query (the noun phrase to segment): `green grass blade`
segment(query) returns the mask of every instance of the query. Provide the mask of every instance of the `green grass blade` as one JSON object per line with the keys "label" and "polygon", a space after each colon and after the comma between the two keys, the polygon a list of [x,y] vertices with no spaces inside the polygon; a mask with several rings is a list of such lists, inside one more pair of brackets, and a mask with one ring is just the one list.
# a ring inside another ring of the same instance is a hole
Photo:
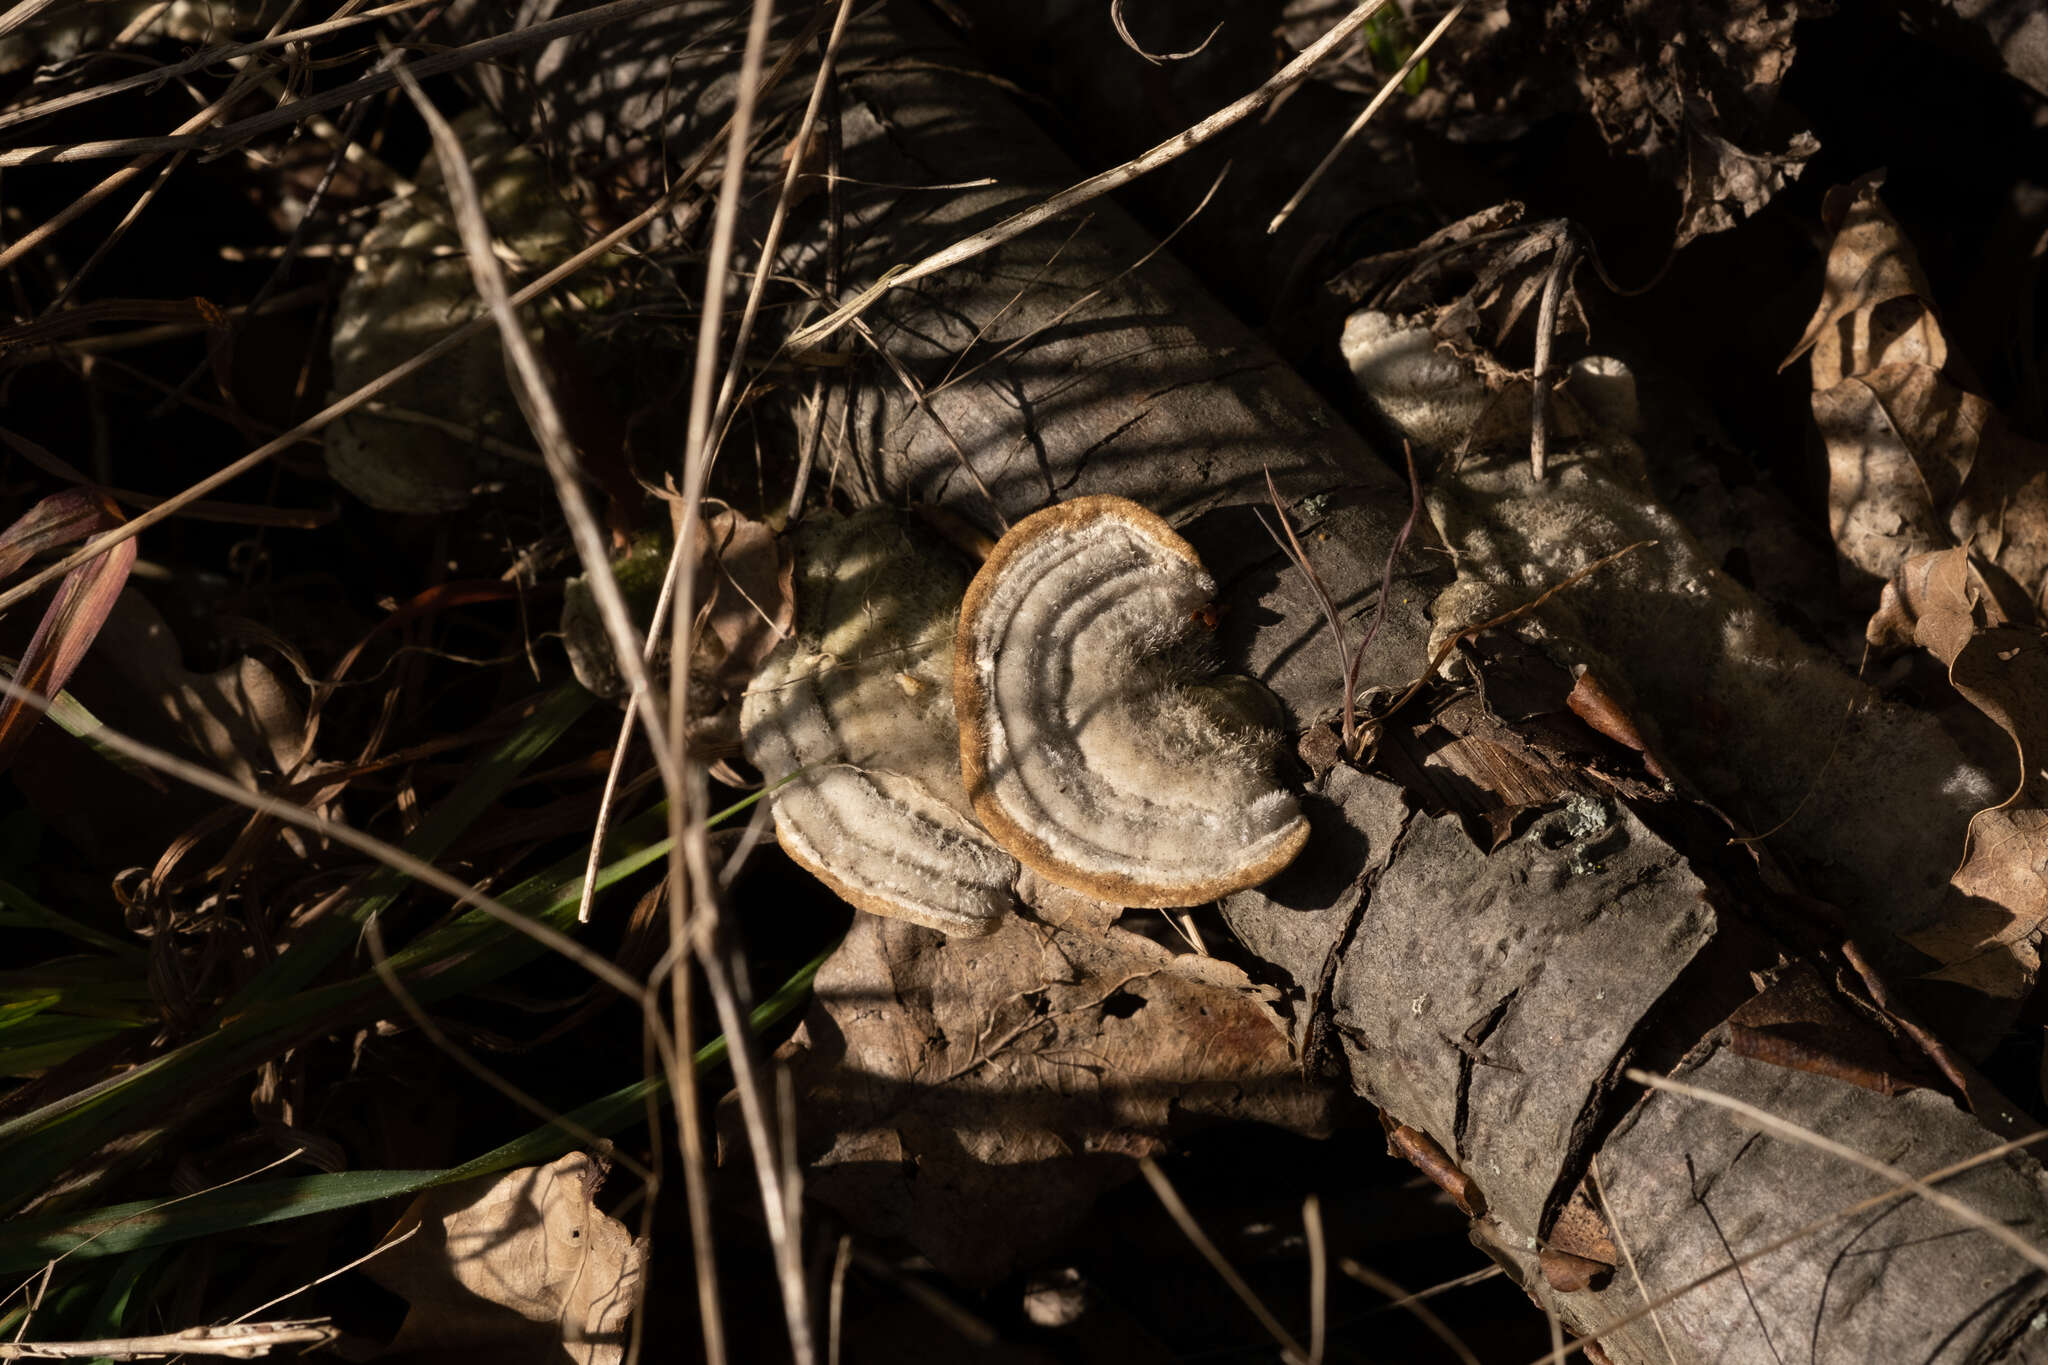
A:
{"label": "green grass blade", "polygon": [[[521,774],[548,750],[594,701],[593,696],[578,685],[568,685],[547,697],[532,716],[435,805],[403,847],[422,861],[433,862],[486,813]],[[388,868],[376,872],[346,913],[337,914],[295,944],[255,978],[224,1011],[231,1015],[261,1002],[282,999],[312,983],[328,965],[355,945],[361,924],[393,903],[412,884],[406,875]]]}
{"label": "green grass blade", "polygon": [[140,959],[146,953],[141,945],[84,925],[48,907],[18,887],[6,881],[0,881],[0,928],[33,928],[56,931],[94,948],[130,959]]}
{"label": "green grass blade", "polygon": [[[175,1201],[140,1201],[90,1211],[0,1222],[0,1273],[28,1271],[66,1253],[74,1260],[114,1256],[152,1247],[324,1213],[549,1160],[576,1146],[578,1140],[552,1122],[459,1166],[443,1170],[359,1171],[289,1178],[231,1186]],[[644,1079],[576,1109],[566,1117],[589,1131],[608,1135],[641,1117],[647,1097],[665,1087],[661,1078]],[[807,997],[816,972],[833,950],[829,948],[801,968],[749,1016],[752,1027],[759,1032],[795,1012]],[[725,1060],[728,1041],[721,1035],[696,1053],[699,1070],[708,1070]]]}

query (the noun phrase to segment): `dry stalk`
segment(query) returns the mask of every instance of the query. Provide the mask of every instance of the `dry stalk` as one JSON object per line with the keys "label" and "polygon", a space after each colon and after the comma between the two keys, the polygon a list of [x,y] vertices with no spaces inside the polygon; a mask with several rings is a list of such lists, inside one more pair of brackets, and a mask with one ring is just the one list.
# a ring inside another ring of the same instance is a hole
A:
{"label": "dry stalk", "polygon": [[[690,984],[686,953],[694,947],[719,1022],[728,1036],[736,1090],[760,1191],[792,1352],[797,1365],[812,1365],[816,1352],[802,1258],[797,1175],[777,1161],[773,1110],[766,1097],[733,974],[723,956],[717,886],[711,869],[707,836],[708,782],[702,763],[690,763],[681,800],[670,802],[669,917],[675,959],[669,970],[673,1013],[684,1057],[689,1056]],[[669,730],[688,734],[688,683],[696,600],[696,536],[713,452],[710,448],[718,350],[744,173],[773,6],[772,0],[754,0],[748,26],[708,254],[688,419],[674,560],[677,586],[670,618]],[[688,1171],[704,1160],[694,1109],[684,1114],[685,1097],[695,1106],[694,1074],[674,1078]],[[693,1187],[692,1217],[700,1268],[708,1266],[710,1253],[708,1197]],[[706,1295],[706,1345],[714,1364],[723,1357],[723,1344],[712,1339],[716,1288],[700,1277],[700,1300]],[[786,44],[785,61],[810,41],[808,31]]]}
{"label": "dry stalk", "polygon": [[1155,1161],[1148,1157],[1139,1161],[1140,1170],[1165,1209],[1191,1243],[1245,1305],[1282,1350],[1287,1365],[1302,1365],[1310,1356],[1269,1310],[1201,1228]]}
{"label": "dry stalk", "polygon": [[1843,1219],[1879,1207],[1922,1186],[1931,1186],[2048,1139],[2048,1130],[2041,1130],[2003,1143],[1918,1178],[1905,1177],[1882,1192],[1822,1216],[1778,1238],[1734,1257],[1686,1284],[1660,1294],[1640,1308],[1599,1326],[1577,1341],[1534,1361],[1529,1365],[1560,1365],[1579,1350],[1651,1314],[1697,1289],[1808,1238]]}
{"label": "dry stalk", "polygon": [[[1447,1285],[1412,1295],[1391,1279],[1350,1258],[1340,1258],[1338,1267],[1348,1276],[1387,1296],[1391,1302],[1385,1307],[1405,1309],[1455,1354],[1462,1365],[1481,1365],[1480,1361],[1448,1325],[1422,1301],[1447,1288],[1462,1287],[1465,1283],[1477,1282],[1471,1277],[1464,1277]],[[1480,1278],[1489,1278],[1502,1272],[1496,1266],[1480,1273]]]}
{"label": "dry stalk", "polygon": [[[0,593],[0,611],[13,606],[116,543],[140,533],[267,461],[272,456],[316,434],[328,425],[496,325],[493,317],[481,315],[281,434],[127,522]],[[672,201],[692,188],[721,145],[717,135],[673,177],[672,188],[634,216],[512,294],[511,305],[520,307],[551,290],[646,227],[669,208]],[[786,75],[808,33],[794,42],[762,80],[763,89],[771,88]]]}
{"label": "dry stalk", "polygon": [[[209,47],[179,62],[156,67],[97,86],[45,100],[0,114],[0,132],[103,98],[136,89],[151,87],[247,56],[298,43],[306,43],[401,12],[441,3],[445,0],[398,0],[392,3],[257,40]],[[0,18],[0,26],[14,20],[25,6],[19,5]]]}
{"label": "dry stalk", "polygon": [[1299,82],[1385,4],[1387,0],[1366,0],[1254,91],[1128,162],[1086,179],[1029,208],[912,264],[892,269],[825,318],[796,331],[785,341],[784,351],[797,352],[815,348],[890,291],[966,261],[1041,224],[1114,191],[1206,143],[1269,105]]}
{"label": "dry stalk", "polygon": [[234,1358],[257,1358],[285,1348],[302,1350],[324,1346],[342,1335],[325,1317],[216,1327],[201,1327],[165,1334],[74,1342],[28,1342],[0,1343],[0,1361],[113,1358],[132,1359],[147,1356],[218,1356]]}
{"label": "dry stalk", "polygon": [[[211,150],[232,147],[257,136],[290,126],[317,114],[396,87],[399,80],[394,72],[375,72],[347,84],[227,125],[210,134],[179,134],[24,147],[0,152],[0,167],[64,163],[182,150]],[[678,0],[615,0],[611,3],[470,43],[408,64],[414,78],[420,80],[509,55],[647,11],[674,5]]]}
{"label": "dry stalk", "polygon": [[1267,229],[1269,235],[1278,231],[1286,222],[1339,157],[1383,105],[1388,101],[1467,6],[1470,0],[1459,0],[1416,47],[1401,67],[1386,80],[1374,97],[1339,138],[1269,223]]}

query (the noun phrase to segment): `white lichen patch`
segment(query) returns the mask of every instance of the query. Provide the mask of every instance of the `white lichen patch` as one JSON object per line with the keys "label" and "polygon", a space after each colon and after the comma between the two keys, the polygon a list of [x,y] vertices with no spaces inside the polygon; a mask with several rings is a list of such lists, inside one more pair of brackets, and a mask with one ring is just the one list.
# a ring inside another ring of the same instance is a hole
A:
{"label": "white lichen patch", "polygon": [[1275,735],[1255,724],[1228,691],[1193,681],[1186,650],[1196,614],[1216,590],[1190,546],[1154,514],[1123,498],[1089,496],[1028,517],[1003,538],[967,592],[954,653],[961,764],[968,793],[984,826],[1034,871],[1049,880],[1119,904],[1145,908],[1196,904],[1266,880],[1298,855],[1309,830],[1295,797],[1275,782],[1270,759]]}
{"label": "white lichen patch", "polygon": [[944,539],[883,508],[807,530],[798,547],[798,631],[768,657],[741,705],[741,732],[747,756],[771,784],[790,777],[771,797],[778,839],[790,856],[859,908],[958,934],[989,933],[1014,906],[1018,864],[975,823],[961,782],[951,682],[953,633],[968,572]]}

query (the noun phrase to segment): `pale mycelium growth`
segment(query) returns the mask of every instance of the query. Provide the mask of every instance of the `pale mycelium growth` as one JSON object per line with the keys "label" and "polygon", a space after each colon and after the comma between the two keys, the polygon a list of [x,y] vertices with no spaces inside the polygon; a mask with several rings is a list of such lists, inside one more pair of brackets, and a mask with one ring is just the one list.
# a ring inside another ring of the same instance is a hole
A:
{"label": "pale mycelium growth", "polygon": [[895,511],[873,508],[847,520],[809,528],[798,542],[798,632],[771,652],[742,702],[741,731],[746,755],[770,784],[796,773],[771,796],[778,841],[789,855],[856,907],[964,936],[991,932],[1014,906],[1019,864],[974,823],[960,777],[951,675],[954,626],[968,572],[948,543]]}
{"label": "pale mycelium growth", "polygon": [[955,662],[961,764],[966,787],[983,825],[1027,866],[1050,881],[1126,907],[1194,905],[1263,882],[1288,864],[1307,842],[1308,824],[1293,795],[1275,783],[1270,763],[1274,734],[1260,727],[1226,689],[1196,680],[1191,639],[1196,613],[1216,591],[1193,550],[1158,517],[1127,499],[1097,496],[1073,500],[1024,519],[1003,538],[968,590],[960,621]]}

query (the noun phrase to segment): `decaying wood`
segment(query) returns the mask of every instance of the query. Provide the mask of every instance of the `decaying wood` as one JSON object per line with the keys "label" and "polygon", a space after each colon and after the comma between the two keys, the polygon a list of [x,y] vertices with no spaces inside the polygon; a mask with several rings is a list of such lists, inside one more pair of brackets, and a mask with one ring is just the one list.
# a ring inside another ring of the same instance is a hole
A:
{"label": "decaying wood", "polygon": [[[2013,1115],[1965,1108],[1942,1065],[1880,1001],[1842,940],[1883,934],[1854,902],[1831,925],[1768,866],[1729,844],[1725,821],[1685,798],[1652,799],[1653,776],[1565,792],[1551,809],[1473,838],[1475,808],[1361,771],[1323,748],[1307,804],[1315,830],[1306,856],[1273,884],[1229,898],[1224,918],[1288,993],[1298,1046],[1443,1154],[1484,1203],[1474,1239],[1616,1361],[1755,1359],[1983,1361],[2032,1358],[2048,1350],[2048,1283],[2008,1246],[1907,1195],[1866,1207],[1731,1273],[1716,1274],[1742,1253],[1883,1193],[1886,1182],[1675,1094],[1644,1091],[1624,1076],[1635,1066],[1737,1097],[1919,1175],[1994,1148]],[[1346,615],[1369,616],[1409,496],[1403,480],[1338,415],[1111,204],[1095,203],[1080,220],[1042,229],[883,299],[833,377],[817,479],[858,501],[937,503],[990,533],[1049,503],[1093,492],[1130,496],[1166,516],[1200,551],[1220,584],[1218,651],[1272,688],[1311,735],[1335,713],[1339,685],[1317,600],[1254,518],[1270,467],[1319,571]],[[855,21],[841,63],[842,279],[856,288],[1080,179],[1080,175],[913,6],[891,4]],[[563,44],[498,93],[513,122],[573,165],[622,175],[720,116],[726,6],[698,2]],[[1362,684],[1398,691],[1422,670],[1432,627],[1424,609],[1451,580],[1440,543],[1419,532],[1394,576],[1395,603]],[[2011,1151],[1944,1184],[1975,1211],[2029,1238],[2048,1238],[2048,1187],[2032,1157]],[[777,269],[821,288],[830,247],[820,195],[799,214]],[[1422,717],[1386,742],[1423,771]],[[1572,724],[1570,675],[1556,675],[1548,723]],[[1647,1317],[1640,1305],[1707,1279]]]}

